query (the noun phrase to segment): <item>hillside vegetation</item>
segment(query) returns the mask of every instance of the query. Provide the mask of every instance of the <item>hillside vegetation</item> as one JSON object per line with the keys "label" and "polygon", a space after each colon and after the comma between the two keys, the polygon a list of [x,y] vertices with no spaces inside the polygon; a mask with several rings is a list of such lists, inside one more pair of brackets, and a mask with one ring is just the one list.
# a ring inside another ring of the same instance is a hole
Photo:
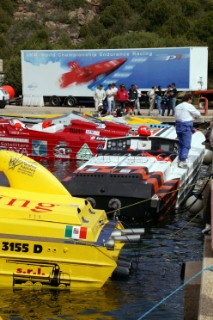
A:
{"label": "hillside vegetation", "polygon": [[6,75],[6,81],[15,88],[17,93],[21,93],[21,70],[20,51],[26,49],[63,49],[142,48],[188,46],[209,46],[209,67],[208,71],[209,79],[208,87],[213,89],[213,0],[207,0],[133,0],[54,0],[44,1],[24,0],[8,0],[0,2],[0,57],[4,62],[4,71]]}

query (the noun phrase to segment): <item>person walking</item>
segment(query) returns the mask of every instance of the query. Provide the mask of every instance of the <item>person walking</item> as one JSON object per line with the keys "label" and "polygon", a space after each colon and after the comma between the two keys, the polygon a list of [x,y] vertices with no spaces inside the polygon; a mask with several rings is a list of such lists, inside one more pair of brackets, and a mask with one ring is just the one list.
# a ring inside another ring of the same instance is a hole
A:
{"label": "person walking", "polygon": [[176,131],[178,139],[178,158],[179,156],[178,162],[178,166],[181,168],[186,168],[187,166],[187,160],[189,151],[191,147],[191,143],[192,133],[194,133],[193,122],[193,120],[200,117],[201,115],[199,111],[192,105],[192,101],[193,99],[191,94],[185,94],[183,98],[183,102],[177,105],[175,111],[175,119]]}

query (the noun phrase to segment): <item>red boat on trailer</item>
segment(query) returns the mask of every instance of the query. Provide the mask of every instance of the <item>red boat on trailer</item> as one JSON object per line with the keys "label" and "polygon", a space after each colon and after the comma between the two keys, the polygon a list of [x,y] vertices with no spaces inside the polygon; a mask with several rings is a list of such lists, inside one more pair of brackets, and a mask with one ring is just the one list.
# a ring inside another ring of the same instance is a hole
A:
{"label": "red boat on trailer", "polygon": [[0,119],[0,149],[11,150],[28,156],[37,160],[42,159],[88,160],[98,152],[104,146],[106,138],[113,137],[121,137],[131,134],[131,127],[127,125],[117,124],[112,122],[96,123],[76,119],[66,120],[66,116],[52,119],[48,119],[36,124],[27,124],[15,118],[9,119]]}

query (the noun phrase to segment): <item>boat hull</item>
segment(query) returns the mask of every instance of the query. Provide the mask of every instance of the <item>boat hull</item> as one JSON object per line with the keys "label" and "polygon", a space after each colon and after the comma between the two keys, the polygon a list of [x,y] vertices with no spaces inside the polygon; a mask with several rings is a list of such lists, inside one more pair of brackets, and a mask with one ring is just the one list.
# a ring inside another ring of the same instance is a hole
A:
{"label": "boat hull", "polygon": [[71,115],[66,118],[61,117],[47,120],[43,122],[32,125],[22,123],[19,119],[0,119],[0,149],[5,150],[14,151],[37,160],[87,160],[98,153],[98,150],[103,148],[105,143],[106,139],[110,137],[125,136],[128,134],[131,127],[123,124],[108,123],[104,124],[102,123],[96,124],[85,120],[72,119],[75,115]]}
{"label": "boat hull", "polygon": [[58,242],[42,237],[36,239],[28,236],[21,238],[16,236],[1,234],[1,241],[0,266],[0,275],[1,287],[8,287],[21,288],[28,287],[61,288],[65,289],[80,288],[101,288],[116,268],[116,262],[105,248],[90,246],[84,244],[80,244],[76,242],[70,243],[58,238]]}
{"label": "boat hull", "polygon": [[73,197],[59,181],[55,176],[39,163],[29,158],[16,153],[0,150],[0,171],[4,173],[8,183],[7,186],[0,186],[0,276],[1,286],[18,288],[30,286],[56,288],[100,288],[119,267],[121,250],[126,241],[140,241],[140,236],[145,230],[124,229],[120,221],[116,220],[109,221],[105,211],[93,209],[90,203],[85,199]]}
{"label": "boat hull", "polygon": [[185,168],[180,168],[178,164],[177,145],[175,128],[163,128],[146,140],[136,137],[129,137],[113,139],[108,139],[104,150],[77,169],[70,176],[65,178],[63,183],[69,192],[75,196],[87,198],[95,208],[104,208],[109,215],[117,214],[122,220],[125,218],[138,218],[145,221],[151,217],[157,217],[161,219],[162,215],[168,214],[177,209],[186,199],[193,188],[203,161],[206,147],[202,144],[205,139],[202,133],[198,132],[193,136],[192,147],[189,153],[189,160]]}

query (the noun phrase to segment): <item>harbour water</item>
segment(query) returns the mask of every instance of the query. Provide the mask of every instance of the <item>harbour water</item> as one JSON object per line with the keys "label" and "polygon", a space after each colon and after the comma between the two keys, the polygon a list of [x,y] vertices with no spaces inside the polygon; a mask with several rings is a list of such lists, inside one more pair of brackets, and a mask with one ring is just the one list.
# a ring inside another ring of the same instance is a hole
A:
{"label": "harbour water", "polygon": [[[183,284],[183,280],[182,273],[185,262],[190,261],[199,261],[202,259],[203,245],[203,237],[201,233],[203,226],[203,221],[200,215],[194,216],[188,212],[184,212],[180,214],[173,212],[162,221],[151,224],[147,226],[142,242],[138,244],[126,244],[122,252],[126,259],[132,260],[133,264],[131,275],[127,278],[114,278],[109,280],[102,289],[97,290],[65,291],[48,290],[42,289],[24,290],[0,289],[1,298],[0,301],[0,319],[7,320],[57,320],[61,319],[72,320],[100,320],[104,319],[113,320],[137,320],[141,319],[158,320],[164,319],[173,320],[184,320],[184,290],[179,290],[168,299],[165,298],[173,292]],[[63,162],[45,163],[43,164],[61,180],[69,173],[75,169],[75,163]],[[132,222],[131,226],[139,227],[141,222]],[[163,301],[158,307],[151,311],[151,308]]]}

